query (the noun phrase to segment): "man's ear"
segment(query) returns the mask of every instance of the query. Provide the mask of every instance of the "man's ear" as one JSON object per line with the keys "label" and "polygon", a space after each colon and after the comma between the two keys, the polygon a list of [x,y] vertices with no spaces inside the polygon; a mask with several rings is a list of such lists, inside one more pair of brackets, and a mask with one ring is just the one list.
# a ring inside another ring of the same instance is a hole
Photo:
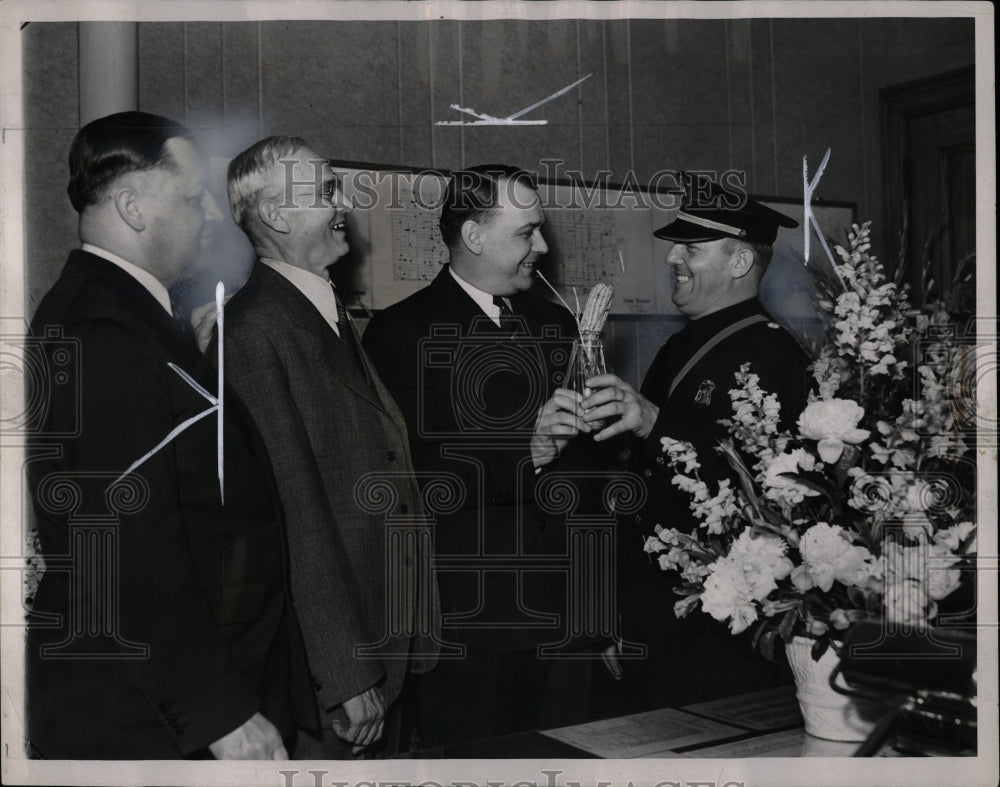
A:
{"label": "man's ear", "polygon": [[483,245],[480,226],[476,221],[469,219],[462,224],[461,231],[461,237],[464,244],[470,253],[478,256],[483,252]]}
{"label": "man's ear", "polygon": [[265,225],[271,229],[282,234],[286,234],[290,232],[290,228],[287,222],[281,214],[276,202],[272,197],[261,201],[258,206],[258,216]]}
{"label": "man's ear", "polygon": [[120,217],[136,232],[141,232],[147,227],[141,211],[138,194],[131,187],[121,187],[114,192],[112,198],[116,209]]}
{"label": "man's ear", "polygon": [[740,246],[734,253],[731,259],[731,267],[733,278],[739,279],[749,274],[753,267],[754,263],[754,254],[752,250],[745,246]]}

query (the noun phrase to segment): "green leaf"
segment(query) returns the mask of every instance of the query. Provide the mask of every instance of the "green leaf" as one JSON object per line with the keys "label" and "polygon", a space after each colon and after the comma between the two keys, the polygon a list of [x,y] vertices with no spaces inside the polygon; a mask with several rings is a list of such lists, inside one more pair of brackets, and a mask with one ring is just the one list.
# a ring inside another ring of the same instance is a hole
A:
{"label": "green leaf", "polygon": [[830,639],[827,637],[821,637],[815,641],[811,649],[811,658],[815,661],[819,661],[823,655],[830,646]]}
{"label": "green leaf", "polygon": [[774,629],[770,628],[761,627],[756,639],[755,645],[763,657],[773,662],[776,660],[775,646],[778,639],[778,634]]}
{"label": "green leaf", "polygon": [[789,472],[783,472],[778,474],[779,476],[792,479],[798,483],[819,493],[828,501],[830,506],[836,505],[830,490],[826,486],[797,473]]}
{"label": "green leaf", "polygon": [[784,641],[790,641],[793,635],[793,630],[799,616],[796,610],[792,609],[786,613],[779,627],[778,632]]}

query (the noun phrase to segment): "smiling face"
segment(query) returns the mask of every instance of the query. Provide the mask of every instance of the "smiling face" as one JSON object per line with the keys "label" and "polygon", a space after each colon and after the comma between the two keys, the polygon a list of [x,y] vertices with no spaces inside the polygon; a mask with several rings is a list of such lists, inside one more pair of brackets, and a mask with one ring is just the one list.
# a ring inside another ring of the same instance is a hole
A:
{"label": "smiling face", "polygon": [[173,168],[161,167],[138,175],[136,181],[140,186],[141,210],[145,225],[140,237],[151,272],[167,287],[194,276],[207,261],[216,225],[222,219],[219,207],[206,186],[201,159],[193,143],[180,137],[168,139],[164,146],[171,156]]}
{"label": "smiling face", "polygon": [[284,261],[322,276],[326,275],[325,269],[349,251],[345,230],[346,215],[353,209],[342,193],[339,181],[326,160],[308,148],[301,148],[291,157],[283,160],[276,166],[272,182],[271,199],[281,220],[281,244]]}
{"label": "smiling face", "polygon": [[504,179],[499,182],[497,207],[478,221],[469,223],[476,225],[473,237],[475,252],[457,272],[477,287],[492,295],[507,296],[526,291],[533,287],[535,264],[549,250],[540,230],[546,220],[537,193],[524,182]]}
{"label": "smiling face", "polygon": [[666,263],[671,266],[674,276],[674,287],[671,299],[681,313],[693,320],[734,304],[753,296],[756,291],[756,280],[747,275],[752,264],[753,256],[749,249],[732,244],[727,238],[708,241],[686,243],[676,242],[667,254]]}

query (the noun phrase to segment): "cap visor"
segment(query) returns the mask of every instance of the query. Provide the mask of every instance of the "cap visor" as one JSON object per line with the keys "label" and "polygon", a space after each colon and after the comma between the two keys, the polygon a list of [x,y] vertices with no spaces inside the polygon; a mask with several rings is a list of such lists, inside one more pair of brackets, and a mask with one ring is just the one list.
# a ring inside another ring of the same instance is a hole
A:
{"label": "cap visor", "polygon": [[654,236],[659,239],[686,242],[703,242],[726,237],[735,237],[698,225],[688,222],[682,219],[677,219],[672,222],[654,231]]}

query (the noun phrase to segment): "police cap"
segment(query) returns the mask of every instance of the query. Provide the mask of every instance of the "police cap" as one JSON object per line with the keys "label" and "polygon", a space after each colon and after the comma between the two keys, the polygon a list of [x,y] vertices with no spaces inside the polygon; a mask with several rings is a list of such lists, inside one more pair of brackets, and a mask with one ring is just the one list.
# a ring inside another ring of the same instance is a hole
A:
{"label": "police cap", "polygon": [[796,228],[798,222],[760,203],[739,190],[728,190],[706,177],[682,173],[684,193],[680,210],[672,222],[656,230],[654,236],[661,239],[684,243],[704,242],[727,237],[735,238],[751,243],[774,245],[779,227]]}

